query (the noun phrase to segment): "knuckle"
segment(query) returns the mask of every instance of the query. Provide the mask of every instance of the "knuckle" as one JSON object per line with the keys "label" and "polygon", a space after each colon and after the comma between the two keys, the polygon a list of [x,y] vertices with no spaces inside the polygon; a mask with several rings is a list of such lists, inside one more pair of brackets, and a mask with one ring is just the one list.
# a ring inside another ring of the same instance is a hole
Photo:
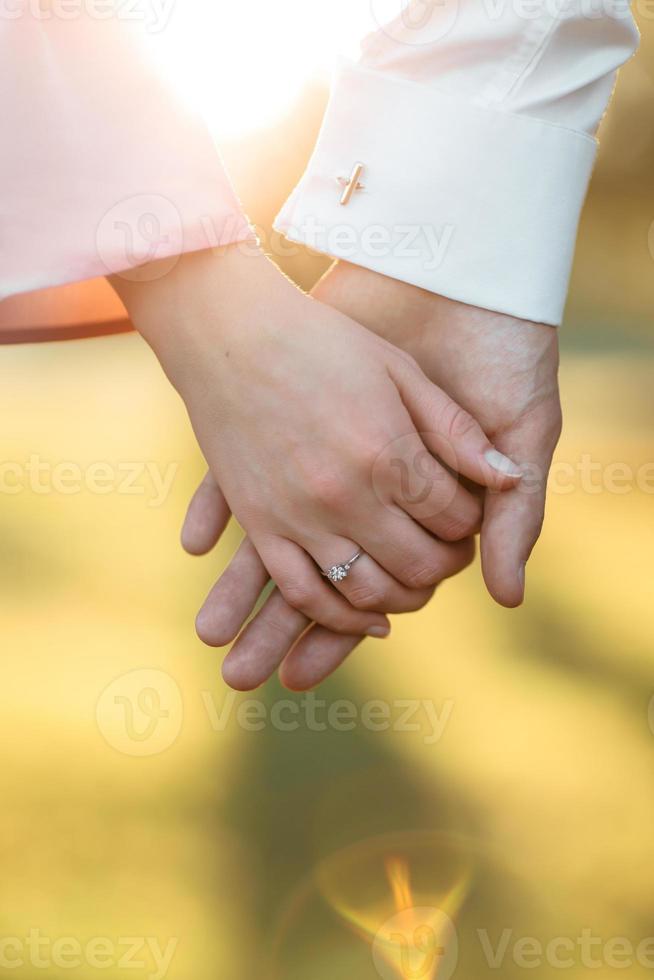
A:
{"label": "knuckle", "polygon": [[365,478],[372,478],[372,473],[377,473],[379,464],[383,461],[388,450],[392,443],[392,437],[380,435],[378,439],[369,441],[360,446],[357,456],[358,463]]}
{"label": "knuckle", "polygon": [[441,418],[441,424],[443,432],[447,437],[454,441],[460,439],[477,431],[477,423],[471,415],[455,402],[451,400],[446,404],[443,410]]}
{"label": "knuckle", "polygon": [[410,588],[415,589],[424,589],[429,588],[437,584],[441,577],[441,569],[437,566],[435,562],[415,561],[406,566],[401,577],[402,582]]}
{"label": "knuckle", "polygon": [[313,473],[308,480],[310,496],[325,509],[339,512],[345,510],[351,502],[351,494],[345,480],[342,475],[338,473],[321,471]]}
{"label": "knuckle", "polygon": [[414,356],[401,348],[397,348],[394,352],[396,356],[404,362],[405,366],[414,371],[416,371],[422,374],[423,372]]}
{"label": "knuckle", "polygon": [[279,615],[266,617],[266,632],[274,637],[285,640],[288,639],[290,630],[288,621],[286,621]]}
{"label": "knuckle", "polygon": [[292,607],[301,612],[305,612],[313,606],[315,599],[315,594],[313,589],[301,583],[294,580],[278,583],[278,587],[285,601]]}
{"label": "knuckle", "polygon": [[438,525],[437,534],[443,540],[450,543],[462,541],[470,537],[477,531],[479,524],[479,518],[470,516],[466,517],[459,515],[442,515]]}
{"label": "knuckle", "polygon": [[367,585],[360,585],[352,588],[348,595],[348,600],[352,606],[361,611],[373,611],[386,608],[388,604],[388,596],[384,590]]}
{"label": "knuckle", "polygon": [[459,574],[471,565],[474,561],[476,554],[476,545],[473,538],[469,538],[452,545],[448,550],[441,573],[440,580],[451,578]]}

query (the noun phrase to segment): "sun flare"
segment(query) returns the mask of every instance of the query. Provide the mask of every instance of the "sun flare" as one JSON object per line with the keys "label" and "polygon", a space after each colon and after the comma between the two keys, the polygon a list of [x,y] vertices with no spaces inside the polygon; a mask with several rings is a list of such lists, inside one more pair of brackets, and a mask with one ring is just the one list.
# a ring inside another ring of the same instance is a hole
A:
{"label": "sun flare", "polygon": [[185,0],[184,4],[176,4],[165,28],[153,40],[153,48],[174,88],[185,101],[201,111],[218,137],[233,138],[272,123],[290,107],[308,78],[317,76],[326,78],[339,55],[355,57],[362,37],[376,26],[370,0],[331,0],[327,5],[313,0],[285,0],[274,5],[267,0],[250,0],[243,4],[217,2],[213,0]]}

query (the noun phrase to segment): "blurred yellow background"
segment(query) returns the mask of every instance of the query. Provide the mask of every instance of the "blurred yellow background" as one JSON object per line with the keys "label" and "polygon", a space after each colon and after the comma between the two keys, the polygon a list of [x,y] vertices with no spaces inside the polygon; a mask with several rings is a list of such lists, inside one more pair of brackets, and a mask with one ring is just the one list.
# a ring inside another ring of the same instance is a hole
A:
{"label": "blurred yellow background", "polygon": [[[0,349],[3,485],[0,508],[3,661],[0,694],[2,749],[0,972],[20,977],[168,977],[172,980],[365,980],[402,976],[380,951],[378,929],[400,911],[408,888],[420,905],[445,910],[457,921],[460,980],[490,976],[647,977],[654,965],[654,901],[654,593],[651,568],[654,551],[654,24],[644,19],[642,49],[624,71],[602,134],[602,150],[582,226],[563,342],[562,386],[566,421],[544,534],[530,566],[526,606],[502,611],[485,595],[477,566],[443,587],[429,608],[395,622],[391,641],[368,644],[308,701],[273,684],[252,696],[230,694],[219,677],[220,655],[194,638],[193,615],[238,542],[232,528],[214,555],[201,561],[184,556],[177,541],[185,505],[204,468],[180,403],[141,340],[135,335]],[[226,121],[225,156],[248,212],[264,231],[308,160],[327,92],[310,67],[328,52],[323,34],[313,58],[308,38],[297,73],[240,134]],[[303,253],[281,264],[306,288],[325,268],[324,260]],[[527,956],[515,946],[527,936],[546,944],[568,937],[576,952]],[[358,719],[353,731],[323,721],[331,704],[345,698]],[[285,731],[292,714],[287,701],[299,706],[299,728]],[[334,38],[345,8],[335,4],[330,21]],[[404,976],[432,977],[415,959]],[[484,954],[484,936],[499,958],[493,967]]]}

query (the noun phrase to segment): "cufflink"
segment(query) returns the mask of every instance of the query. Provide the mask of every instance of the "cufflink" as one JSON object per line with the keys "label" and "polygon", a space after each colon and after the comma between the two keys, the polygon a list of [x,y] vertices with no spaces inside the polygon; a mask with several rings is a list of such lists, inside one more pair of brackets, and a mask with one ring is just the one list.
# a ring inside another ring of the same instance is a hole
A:
{"label": "cufflink", "polygon": [[354,167],[350,177],[348,178],[341,176],[337,178],[337,182],[344,189],[340,201],[341,206],[347,206],[350,202],[355,192],[365,189],[365,185],[361,183],[359,179],[364,171],[364,163],[357,162]]}

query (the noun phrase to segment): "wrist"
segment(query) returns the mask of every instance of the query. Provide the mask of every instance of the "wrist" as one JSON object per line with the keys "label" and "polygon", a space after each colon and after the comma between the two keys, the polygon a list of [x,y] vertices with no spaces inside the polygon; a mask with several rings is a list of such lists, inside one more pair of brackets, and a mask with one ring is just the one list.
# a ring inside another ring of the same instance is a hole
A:
{"label": "wrist", "polygon": [[247,251],[241,243],[217,252],[213,250],[185,254],[180,257],[173,270],[161,263],[161,274],[157,262],[143,268],[138,279],[115,277],[110,281],[125,305],[134,325],[153,349],[172,383],[182,395],[191,375],[196,385],[198,372],[210,360],[215,377],[216,364],[226,361],[232,351],[257,343],[258,332],[270,322],[270,308],[290,294],[301,295],[257,247],[248,245]]}

